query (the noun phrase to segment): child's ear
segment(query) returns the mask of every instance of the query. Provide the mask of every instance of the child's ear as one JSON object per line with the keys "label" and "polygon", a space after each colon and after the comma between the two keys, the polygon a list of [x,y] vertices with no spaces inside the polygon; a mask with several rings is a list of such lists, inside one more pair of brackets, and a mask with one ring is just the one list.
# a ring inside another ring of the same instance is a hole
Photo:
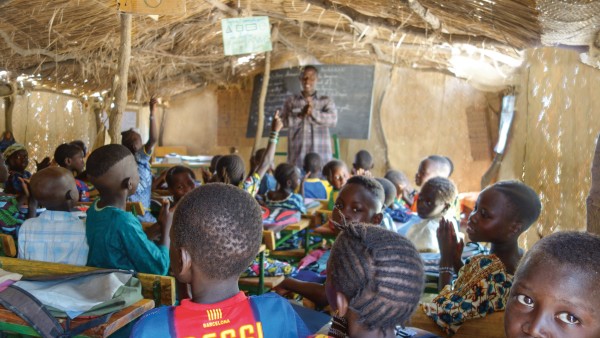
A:
{"label": "child's ear", "polygon": [[336,292],[336,302],[337,314],[339,317],[343,317],[347,314],[349,306],[349,302],[344,294],[340,292]]}
{"label": "child's ear", "polygon": [[372,220],[372,224],[376,224],[377,225],[381,224],[381,223],[383,219],[383,213],[379,212],[373,216],[371,220]]}
{"label": "child's ear", "polygon": [[518,237],[522,232],[522,230],[524,227],[522,223],[517,221],[514,221],[510,223],[509,228],[509,234],[512,236]]}
{"label": "child's ear", "polygon": [[123,179],[121,186],[121,188],[128,190],[131,190],[133,187],[133,185],[131,181],[131,177],[126,177],[128,178]]}
{"label": "child's ear", "polygon": [[65,164],[68,168],[72,163],[72,159],[67,157],[65,160]]}

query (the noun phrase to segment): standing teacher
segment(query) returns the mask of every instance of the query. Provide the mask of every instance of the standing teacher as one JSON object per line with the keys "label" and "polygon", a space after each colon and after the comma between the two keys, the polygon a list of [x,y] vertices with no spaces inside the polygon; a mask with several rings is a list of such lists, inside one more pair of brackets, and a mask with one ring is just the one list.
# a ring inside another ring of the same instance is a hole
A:
{"label": "standing teacher", "polygon": [[337,111],[334,103],[332,99],[326,96],[318,96],[315,87],[318,80],[318,70],[313,66],[305,66],[302,70],[299,78],[301,83],[302,91],[300,94],[288,97],[283,106],[282,119],[284,124],[284,128],[288,128],[288,163],[293,164],[302,169],[304,156],[308,153],[313,152],[318,153],[321,157],[322,163],[326,163],[332,159],[331,140],[329,130],[330,127],[335,127],[337,123]]}

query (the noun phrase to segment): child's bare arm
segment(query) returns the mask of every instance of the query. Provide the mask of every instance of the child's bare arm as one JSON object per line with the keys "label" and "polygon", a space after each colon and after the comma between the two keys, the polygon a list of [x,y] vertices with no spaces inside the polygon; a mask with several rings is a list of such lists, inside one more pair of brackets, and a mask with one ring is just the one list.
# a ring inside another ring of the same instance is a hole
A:
{"label": "child's bare arm", "polygon": [[257,167],[254,172],[250,173],[250,175],[257,173],[261,179],[269,168],[274,158],[277,143],[279,132],[283,128],[283,123],[279,115],[279,110],[277,110],[273,118],[273,121],[271,127],[271,132],[272,136],[270,137],[269,142],[262,159],[257,165]]}
{"label": "child's bare arm", "polygon": [[292,278],[287,278],[277,287],[279,292],[287,290],[298,294],[310,300],[320,307],[324,307],[328,305],[328,302],[325,290],[325,286],[321,284],[310,282],[306,282],[302,281]]}
{"label": "child's bare arm", "polygon": [[158,139],[158,134],[154,115],[158,102],[156,98],[151,98],[149,105],[150,106],[150,110],[149,133],[149,137],[147,142],[144,147],[147,154],[150,154],[152,150]]}
{"label": "child's bare arm", "polygon": [[299,192],[303,199],[304,199],[305,195],[304,190],[305,181],[310,177],[311,173],[310,171],[306,173],[302,180],[300,187]]}
{"label": "child's bare arm", "polygon": [[157,223],[159,223],[161,230],[161,238],[158,244],[168,247],[170,246],[170,230],[172,223],[173,215],[174,211],[170,207],[170,203],[166,198],[162,202],[162,206]]}

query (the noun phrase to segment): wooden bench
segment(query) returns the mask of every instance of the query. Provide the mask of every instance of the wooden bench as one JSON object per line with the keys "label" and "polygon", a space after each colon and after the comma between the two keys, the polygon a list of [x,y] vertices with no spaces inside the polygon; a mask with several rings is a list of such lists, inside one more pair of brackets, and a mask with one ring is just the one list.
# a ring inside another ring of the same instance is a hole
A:
{"label": "wooden bench", "polygon": [[[154,307],[154,301],[149,299],[142,299],[134,304],[111,315],[110,319],[105,323],[94,327],[85,331],[76,337],[88,336],[86,337],[107,337],[136,319]],[[39,334],[26,322],[9,310],[0,307],[0,331],[4,332],[7,331],[23,335],[32,336],[39,336]],[[77,318],[71,321],[72,327],[76,327],[90,320]],[[59,321],[64,327],[66,319],[60,318]]]}
{"label": "wooden bench", "polygon": [[[468,320],[463,324],[461,326],[455,335],[451,336],[453,338],[479,338],[483,337],[488,338],[505,338],[504,325],[504,311],[500,312],[495,312],[483,318]],[[443,337],[451,337],[446,335],[432,319],[425,315],[425,314],[420,306],[415,312],[411,318],[408,326],[425,330]]]}
{"label": "wooden bench", "polygon": [[[20,273],[25,277],[41,276],[48,275],[60,275],[95,270],[100,268],[81,266],[35,261],[24,260],[15,258],[4,257],[0,257],[0,268],[7,271]],[[140,281],[142,285],[142,294],[144,298],[154,300],[157,306],[164,305],[174,305],[176,301],[176,295],[175,278],[168,276],[164,276],[142,273],[138,273],[137,277]]]}

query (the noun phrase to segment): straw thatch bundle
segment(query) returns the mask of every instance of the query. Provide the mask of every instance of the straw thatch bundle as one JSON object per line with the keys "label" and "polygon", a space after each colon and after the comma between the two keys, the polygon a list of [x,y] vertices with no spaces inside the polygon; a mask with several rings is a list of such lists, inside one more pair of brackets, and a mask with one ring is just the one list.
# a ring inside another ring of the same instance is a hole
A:
{"label": "straw thatch bundle", "polygon": [[[226,85],[236,82],[241,77],[261,69],[262,55],[240,64],[238,58],[223,56],[220,19],[227,17],[257,15],[268,15],[279,30],[279,38],[274,47],[273,58],[294,54],[313,57],[322,62],[353,63],[373,63],[377,61],[396,65],[447,71],[451,68],[450,58],[458,52],[454,44],[466,44],[501,55],[518,58],[518,50],[538,44],[541,36],[535,2],[522,0],[471,0],[465,1],[419,0],[391,1],[381,0],[241,0],[234,2],[223,2],[219,0],[187,0],[187,13],[182,16],[162,16],[156,21],[145,15],[134,15],[132,53],[129,86],[131,99],[145,99],[152,94],[167,96],[211,83]],[[13,77],[22,73],[33,74],[39,83],[59,90],[67,88],[79,94],[111,89],[118,58],[119,18],[115,0],[0,0],[0,68],[12,71]]]}

